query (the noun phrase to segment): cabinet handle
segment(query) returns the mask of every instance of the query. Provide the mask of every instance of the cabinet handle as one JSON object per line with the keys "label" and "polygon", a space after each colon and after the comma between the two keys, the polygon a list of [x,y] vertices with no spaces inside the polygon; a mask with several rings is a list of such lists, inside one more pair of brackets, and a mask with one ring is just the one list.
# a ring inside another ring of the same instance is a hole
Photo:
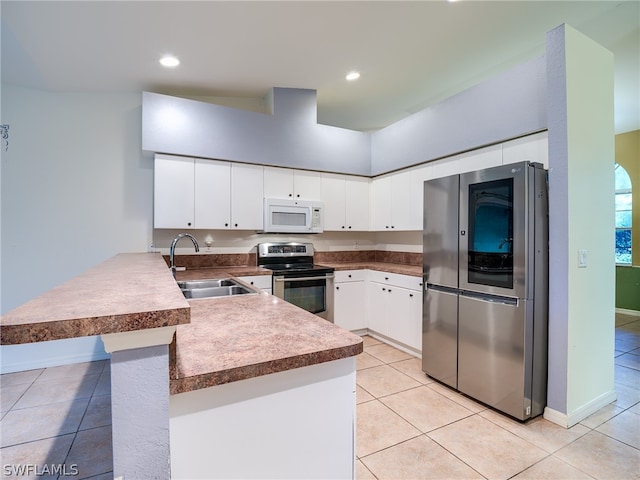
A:
{"label": "cabinet handle", "polygon": [[230,225],[227,223],[226,222],[224,226],[227,227]]}
{"label": "cabinet handle", "polygon": [[188,222],[187,225],[190,226],[193,224],[190,222]]}
{"label": "cabinet handle", "polygon": [[339,286],[336,286],[336,290],[339,290]]}
{"label": "cabinet handle", "polygon": [[393,229],[396,227],[392,226],[390,227]]}
{"label": "cabinet handle", "polygon": [[236,229],[238,226],[237,222],[235,225]]}
{"label": "cabinet handle", "polygon": [[291,193],[287,196],[292,197],[293,195]]}
{"label": "cabinet handle", "polygon": [[388,281],[389,279],[389,277],[385,277],[385,280]]}
{"label": "cabinet handle", "polygon": [[344,229],[345,229],[345,228],[344,224],[341,228]]}
{"label": "cabinet handle", "polygon": [[382,291],[386,291],[386,289],[384,288],[382,288]]}
{"label": "cabinet handle", "polygon": [[409,294],[410,297],[413,297],[413,294]]}
{"label": "cabinet handle", "polygon": [[390,289],[388,289],[388,291],[390,294],[392,290]]}
{"label": "cabinet handle", "polygon": [[351,226],[347,227],[350,229],[353,227]]}
{"label": "cabinet handle", "polygon": [[348,274],[348,278],[351,278],[353,276],[350,274]]}
{"label": "cabinet handle", "polygon": [[296,195],[298,199],[300,196],[300,194],[299,194]]}
{"label": "cabinet handle", "polygon": [[386,226],[384,227],[388,229],[389,227],[390,226]]}

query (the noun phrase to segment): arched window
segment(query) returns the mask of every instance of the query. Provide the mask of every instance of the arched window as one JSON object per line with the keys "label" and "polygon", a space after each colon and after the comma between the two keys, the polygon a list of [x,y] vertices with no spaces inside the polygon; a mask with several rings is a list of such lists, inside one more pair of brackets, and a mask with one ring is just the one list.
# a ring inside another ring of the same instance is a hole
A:
{"label": "arched window", "polygon": [[616,163],[615,166],[615,209],[616,247],[615,251],[616,263],[625,264],[631,264],[632,260],[631,240],[632,238],[631,230],[632,224],[632,188],[630,176],[622,166]]}

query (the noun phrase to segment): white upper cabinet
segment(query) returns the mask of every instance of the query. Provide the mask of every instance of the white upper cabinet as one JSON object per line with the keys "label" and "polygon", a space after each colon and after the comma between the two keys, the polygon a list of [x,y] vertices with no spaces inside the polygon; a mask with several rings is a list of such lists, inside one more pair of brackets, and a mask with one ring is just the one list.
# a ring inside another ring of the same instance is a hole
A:
{"label": "white upper cabinet", "polygon": [[369,211],[370,181],[368,178],[347,176],[345,180],[346,200],[345,222],[347,230],[365,231],[369,231]]}
{"label": "white upper cabinet", "polygon": [[517,139],[503,143],[503,164],[509,164],[524,161],[542,163],[547,170],[548,168],[548,132],[540,132],[540,133]]}
{"label": "white upper cabinet", "polygon": [[396,173],[377,178],[373,180],[371,188],[371,229],[377,231],[390,231],[411,230],[410,220],[411,216],[410,211],[410,204],[411,198],[410,189],[411,179],[409,171],[402,171]]}
{"label": "white upper cabinet", "polygon": [[433,162],[433,178],[439,178],[451,175],[474,171],[497,166],[502,165],[502,144],[498,144],[457,155]]}
{"label": "white upper cabinet", "polygon": [[233,163],[231,166],[231,219],[230,228],[248,230],[263,230],[263,167],[259,165]]}
{"label": "white upper cabinet", "polygon": [[195,227],[199,229],[222,229],[229,228],[231,212],[231,164],[227,162],[199,159],[195,159],[195,200],[194,204],[195,218]]}
{"label": "white upper cabinet", "polygon": [[197,229],[230,229],[261,230],[263,223],[263,167],[255,165],[235,164],[228,162],[157,154],[155,158],[154,175],[154,228]]}
{"label": "white upper cabinet", "polygon": [[276,167],[264,167],[264,197],[297,199],[306,200],[320,200],[322,195],[321,173],[308,171]]}
{"label": "white upper cabinet", "polygon": [[324,207],[324,230],[331,231],[367,231],[369,227],[369,179],[364,177],[355,177],[337,174],[328,174],[322,174],[322,199]]}
{"label": "white upper cabinet", "polygon": [[409,171],[410,179],[410,225],[408,229],[422,231],[423,227],[424,186],[424,182],[431,179],[433,174],[433,168],[429,165],[425,165],[413,168]]}
{"label": "white upper cabinet", "polygon": [[154,228],[172,228],[191,229],[195,228],[194,213],[194,158],[156,154],[154,165]]}

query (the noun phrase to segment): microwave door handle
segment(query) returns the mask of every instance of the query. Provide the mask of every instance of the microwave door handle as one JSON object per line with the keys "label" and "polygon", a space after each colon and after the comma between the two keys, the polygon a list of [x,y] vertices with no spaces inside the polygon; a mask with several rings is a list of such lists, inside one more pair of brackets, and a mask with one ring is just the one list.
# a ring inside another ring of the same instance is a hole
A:
{"label": "microwave door handle", "polygon": [[282,277],[278,276],[278,277],[274,276],[274,281],[278,282],[293,281],[319,280],[328,279],[333,279],[335,275],[331,274],[328,274],[330,275],[326,275],[311,277],[302,277],[290,278]]}

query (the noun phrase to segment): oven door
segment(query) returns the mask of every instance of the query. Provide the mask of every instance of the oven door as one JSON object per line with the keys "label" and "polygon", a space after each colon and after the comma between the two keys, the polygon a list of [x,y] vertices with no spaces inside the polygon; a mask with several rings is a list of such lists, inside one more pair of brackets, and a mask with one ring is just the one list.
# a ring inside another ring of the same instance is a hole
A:
{"label": "oven door", "polygon": [[333,273],[320,275],[316,274],[305,275],[299,271],[290,275],[274,274],[273,279],[273,294],[278,297],[283,299],[288,302],[300,307],[333,323],[333,289],[334,277]]}

